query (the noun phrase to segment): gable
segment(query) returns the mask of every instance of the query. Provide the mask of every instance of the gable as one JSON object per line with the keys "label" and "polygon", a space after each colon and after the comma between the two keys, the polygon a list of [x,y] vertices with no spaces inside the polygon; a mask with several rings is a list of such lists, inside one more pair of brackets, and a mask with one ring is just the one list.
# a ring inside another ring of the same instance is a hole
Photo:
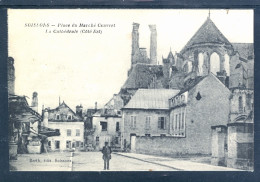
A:
{"label": "gable", "polygon": [[[57,107],[58,108],[52,109],[48,111],[49,115],[48,117],[49,121],[55,120],[60,121],[71,121],[69,122],[74,121],[79,121],[83,119],[77,115],[76,114],[70,107],[65,104],[65,102],[64,102]],[[59,115],[58,119],[57,116],[57,115]]]}
{"label": "gable", "polygon": [[220,31],[209,17],[204,23],[193,36],[188,42],[185,46],[181,52],[183,53],[185,50],[195,45],[208,43],[221,44],[227,45],[231,45],[231,44],[227,39]]}

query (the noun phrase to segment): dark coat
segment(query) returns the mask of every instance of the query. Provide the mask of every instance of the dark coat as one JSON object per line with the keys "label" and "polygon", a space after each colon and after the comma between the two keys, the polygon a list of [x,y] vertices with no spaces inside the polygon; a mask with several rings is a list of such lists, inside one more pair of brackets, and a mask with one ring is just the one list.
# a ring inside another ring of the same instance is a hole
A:
{"label": "dark coat", "polygon": [[103,159],[111,159],[111,155],[112,151],[110,147],[108,146],[104,146],[102,150],[103,155]]}

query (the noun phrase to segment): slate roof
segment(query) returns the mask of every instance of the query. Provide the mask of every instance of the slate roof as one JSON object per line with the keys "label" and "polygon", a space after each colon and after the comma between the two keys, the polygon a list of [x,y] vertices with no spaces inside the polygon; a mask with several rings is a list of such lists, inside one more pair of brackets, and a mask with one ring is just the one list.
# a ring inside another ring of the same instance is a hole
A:
{"label": "slate roof", "polygon": [[181,53],[183,53],[186,49],[191,47],[192,46],[197,44],[212,43],[216,43],[228,45],[232,45],[231,44],[227,39],[220,31],[209,17],[208,17],[206,21],[204,23],[193,36],[188,42],[182,50]]}
{"label": "slate roof", "polygon": [[[68,108],[70,112],[72,112],[74,116],[74,120],[71,121],[82,120],[83,120],[83,118],[75,113],[64,101],[56,108],[54,109],[49,109],[48,111],[49,113],[53,113],[60,110],[63,106],[66,108]],[[50,117],[49,120],[50,121],[51,121]]]}
{"label": "slate roof", "polygon": [[240,57],[247,60],[251,58],[249,57],[253,58],[254,52],[254,44],[252,43],[232,43],[234,50],[235,51],[237,51],[238,52]]}
{"label": "slate roof", "polygon": [[125,88],[129,89],[148,88],[154,77],[155,75],[157,79],[160,80],[159,78],[163,77],[163,69],[162,65],[155,65],[145,64],[137,63],[139,64],[134,65],[130,74],[123,86],[122,88],[125,89]]}
{"label": "slate roof", "polygon": [[122,109],[169,109],[169,104],[168,100],[177,94],[178,94],[179,90],[171,89],[138,89],[135,94],[125,107]]}

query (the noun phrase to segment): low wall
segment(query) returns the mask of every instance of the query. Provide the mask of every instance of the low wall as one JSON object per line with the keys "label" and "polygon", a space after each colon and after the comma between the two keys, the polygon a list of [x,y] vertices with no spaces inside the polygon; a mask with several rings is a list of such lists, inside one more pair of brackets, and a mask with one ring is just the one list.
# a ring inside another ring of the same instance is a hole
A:
{"label": "low wall", "polygon": [[204,152],[203,153],[203,148],[202,151],[200,146],[199,146],[195,148],[194,147],[190,147],[187,144],[186,138],[166,137],[152,136],[154,137],[137,136],[136,139],[136,143],[135,150],[136,148],[136,153],[151,154],[162,155],[160,154],[168,155],[172,155],[179,156],[187,154],[209,154]]}

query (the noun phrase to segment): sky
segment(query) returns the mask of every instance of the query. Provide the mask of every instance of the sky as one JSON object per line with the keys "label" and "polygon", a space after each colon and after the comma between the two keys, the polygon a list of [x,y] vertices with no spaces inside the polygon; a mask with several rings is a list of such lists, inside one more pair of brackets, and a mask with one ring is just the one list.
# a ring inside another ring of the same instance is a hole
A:
{"label": "sky", "polygon": [[[39,111],[43,107],[57,108],[59,102],[59,98],[68,105],[75,111],[76,105],[82,104],[85,109],[90,108],[94,108],[95,102],[101,107],[112,98],[113,94],[118,93],[123,85],[127,78],[127,72],[131,65],[131,42],[132,22],[140,23],[139,34],[139,43],[140,47],[146,47],[149,58],[150,35],[149,24],[156,24],[157,30],[157,59],[161,65],[162,56],[166,57],[171,49],[173,53],[180,51],[199,28],[206,20],[209,15],[209,10],[189,10],[167,9],[162,10],[136,9],[127,10],[111,9],[106,10],[102,9],[75,9],[43,10],[30,10],[8,9],[8,52],[9,56],[14,58],[15,62],[15,94],[29,96],[28,101],[30,105],[33,91],[38,92]],[[230,42],[243,43],[253,43],[253,10],[210,10],[210,17],[222,33]],[[105,27],[107,28],[58,27],[58,24],[75,24],[79,25],[80,23],[87,24],[115,24],[115,27]],[[95,33],[79,33],[75,34],[63,33],[53,33],[54,30],[91,30],[101,30],[103,34]],[[43,27],[29,27],[25,25],[38,23],[38,25],[49,24],[49,28]],[[46,34],[46,30],[52,32]]]}

